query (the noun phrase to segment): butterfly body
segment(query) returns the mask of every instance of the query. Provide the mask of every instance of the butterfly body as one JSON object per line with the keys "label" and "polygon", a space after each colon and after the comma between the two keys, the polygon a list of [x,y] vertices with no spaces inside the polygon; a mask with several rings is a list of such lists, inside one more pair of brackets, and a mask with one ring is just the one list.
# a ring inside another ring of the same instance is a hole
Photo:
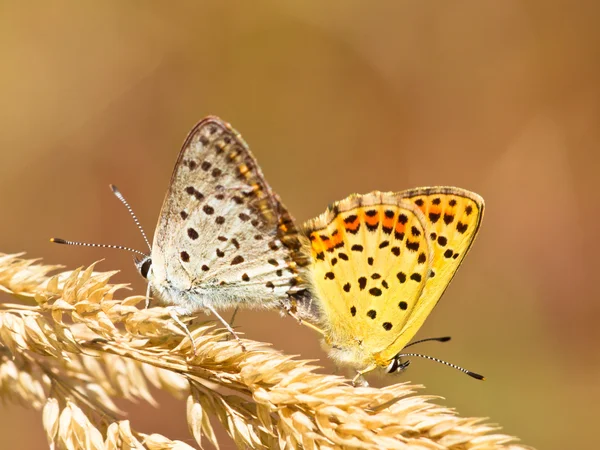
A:
{"label": "butterfly body", "polygon": [[176,305],[182,311],[191,312],[207,308],[212,310],[241,306],[270,309],[290,303],[292,297],[305,289],[301,271],[308,261],[292,219],[278,197],[269,186],[248,147],[239,134],[226,123],[215,117],[208,117],[200,122],[190,133],[179,155],[158,221],[150,257],[137,263],[141,274],[147,278],[152,296],[168,304]]}
{"label": "butterfly body", "polygon": [[394,193],[373,192],[366,195],[353,195],[333,205],[323,214],[305,224],[305,233],[310,239],[312,262],[310,268],[312,293],[319,310],[319,321],[332,357],[340,363],[360,369],[394,366],[395,358],[411,340],[442,295],[469,249],[478,230],[483,212],[483,200],[478,195],[462,189],[450,187],[430,187]]}

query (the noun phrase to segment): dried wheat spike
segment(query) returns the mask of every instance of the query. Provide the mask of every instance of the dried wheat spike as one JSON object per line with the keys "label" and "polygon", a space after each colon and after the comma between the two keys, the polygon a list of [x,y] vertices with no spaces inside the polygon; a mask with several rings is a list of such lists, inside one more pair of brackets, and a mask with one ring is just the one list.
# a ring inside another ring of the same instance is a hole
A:
{"label": "dried wheat spike", "polygon": [[113,401],[117,398],[145,401],[155,406],[148,386],[165,390],[180,398],[187,398],[187,419],[191,435],[200,447],[204,439],[219,447],[213,425],[216,418],[239,448],[289,448],[332,449],[343,448],[430,449],[451,448],[456,449],[519,448],[512,437],[498,433],[498,427],[484,424],[482,419],[460,417],[453,411],[432,403],[430,398],[413,394],[416,387],[403,383],[379,389],[367,387],[354,388],[342,377],[316,373],[317,367],[272,349],[268,345],[244,339],[245,352],[222,331],[209,322],[189,326],[195,343],[196,355],[186,334],[173,322],[164,308],[138,309],[144,303],[144,295],[117,299],[114,294],[125,285],[111,285],[108,280],[113,273],[94,272],[94,266],[48,276],[57,266],[44,266],[16,255],[0,255],[0,290],[16,297],[21,302],[0,304],[0,394],[3,399],[42,410],[43,424],[51,448],[119,449],[132,448],[163,449],[190,449],[190,445],[156,434],[146,434],[132,429]]}

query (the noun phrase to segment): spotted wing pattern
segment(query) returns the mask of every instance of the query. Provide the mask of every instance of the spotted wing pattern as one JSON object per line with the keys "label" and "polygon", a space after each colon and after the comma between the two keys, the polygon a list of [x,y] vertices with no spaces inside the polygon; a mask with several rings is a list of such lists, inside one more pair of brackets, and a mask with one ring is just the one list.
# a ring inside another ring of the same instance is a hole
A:
{"label": "spotted wing pattern", "polygon": [[482,218],[484,202],[478,195],[462,189],[450,187],[431,187],[392,193],[374,192],[363,196],[354,195],[333,205],[322,215],[306,224],[305,231],[311,242],[313,295],[320,311],[320,318],[332,356],[342,362],[361,369],[373,365],[387,366],[414,336],[449,284],[476,236]]}
{"label": "spotted wing pattern", "polygon": [[407,320],[415,309],[425,285],[432,258],[430,242],[425,231],[423,215],[417,207],[410,203],[406,203],[392,193],[375,192],[365,195],[354,195],[333,205],[322,215],[306,224],[305,231],[310,240],[313,260],[312,271],[313,290],[320,310],[327,341],[334,351],[336,359],[358,367],[368,365],[376,354],[384,351],[394,344]]}
{"label": "spotted wing pattern", "polygon": [[189,134],[179,155],[159,218],[152,249],[152,273],[149,279],[153,292],[166,302],[184,306],[191,310],[202,308],[206,302],[217,308],[241,305],[270,308],[304,288],[299,270],[307,261],[303,254],[297,232],[291,216],[266,181],[255,159],[241,136],[226,123],[215,117],[208,117],[200,122]]}
{"label": "spotted wing pattern", "polygon": [[473,243],[477,235],[483,217],[484,207],[484,199],[478,195],[465,189],[453,187],[426,187],[399,192],[397,195],[419,208],[425,218],[425,225],[433,250],[433,257],[431,273],[418,304],[401,331],[401,337],[398,343],[402,348],[411,340],[439,300],[448,286]]}

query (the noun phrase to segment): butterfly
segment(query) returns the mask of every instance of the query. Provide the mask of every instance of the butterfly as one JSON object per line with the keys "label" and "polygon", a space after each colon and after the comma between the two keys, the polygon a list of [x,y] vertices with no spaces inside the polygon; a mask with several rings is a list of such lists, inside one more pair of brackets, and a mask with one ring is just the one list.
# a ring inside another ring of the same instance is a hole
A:
{"label": "butterfly", "polygon": [[[358,376],[380,367],[392,373],[407,366],[401,360],[402,353],[446,290],[477,235],[483,215],[484,201],[478,194],[455,187],[426,187],[399,192],[374,192],[364,195],[353,195],[330,206],[325,213],[305,223],[304,232],[310,241],[312,262],[309,267],[311,290],[318,312],[314,320],[321,328],[331,356],[337,363],[357,368]],[[476,378],[483,377],[462,369]]]}
{"label": "butterfly", "polygon": [[[227,322],[219,315],[218,310],[235,307],[296,309],[296,299],[301,300],[306,290],[306,284],[301,274],[302,268],[308,264],[309,259],[294,221],[277,195],[268,184],[248,146],[239,133],[227,123],[216,117],[207,117],[198,123],[189,134],[179,154],[159,217],[149,255],[125,247],[94,244],[83,244],[97,246],[122,248],[143,254],[136,262],[139,272],[148,282],[148,295],[171,307],[170,311],[173,318],[187,330],[178,317],[200,311],[211,311],[233,335],[238,337]],[[128,209],[145,238],[145,234],[128,204],[118,190],[113,187],[113,191]],[[82,244],[54,238],[53,242],[68,244]]]}

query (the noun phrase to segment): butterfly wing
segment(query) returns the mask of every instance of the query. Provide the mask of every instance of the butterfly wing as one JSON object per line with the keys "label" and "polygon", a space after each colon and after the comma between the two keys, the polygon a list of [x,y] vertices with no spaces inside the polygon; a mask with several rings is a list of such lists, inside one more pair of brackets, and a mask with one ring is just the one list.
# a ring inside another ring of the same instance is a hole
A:
{"label": "butterfly wing", "polygon": [[191,309],[201,308],[204,301],[218,308],[244,304],[257,307],[271,307],[282,301],[287,301],[288,295],[303,288],[297,269],[306,263],[294,223],[284,206],[266,181],[254,157],[241,136],[226,123],[215,117],[208,117],[200,122],[189,134],[179,155],[159,218],[152,249],[152,276],[149,280],[153,291],[167,303],[183,304]]}
{"label": "butterfly wing", "polygon": [[354,195],[333,205],[321,216],[307,223],[305,230],[311,241],[313,284],[314,295],[317,300],[327,341],[331,345],[334,358],[359,368],[375,365],[386,366],[413,337],[441,297],[472,244],[480,225],[484,206],[483,199],[476,194],[462,189],[450,187],[431,187],[392,193],[373,193],[362,196]]}
{"label": "butterfly wing", "polygon": [[366,195],[354,195],[334,204],[322,215],[306,224],[305,231],[311,242],[312,258],[312,290],[321,312],[321,322],[325,329],[326,339],[332,348],[332,354],[340,363],[347,363],[356,367],[364,367],[373,363],[375,356],[393,346],[409,318],[418,305],[431,266],[432,252],[430,241],[425,231],[425,220],[420,209],[412,203],[403,201],[397,194],[374,192]]}
{"label": "butterfly wing", "polygon": [[399,192],[397,196],[419,208],[425,219],[425,228],[433,250],[433,257],[430,275],[427,279],[422,293],[415,307],[412,311],[402,329],[398,340],[392,348],[381,354],[383,361],[393,358],[411,340],[438,302],[454,276],[476,237],[483,217],[484,207],[484,199],[478,195],[465,189],[453,187],[425,187]]}

